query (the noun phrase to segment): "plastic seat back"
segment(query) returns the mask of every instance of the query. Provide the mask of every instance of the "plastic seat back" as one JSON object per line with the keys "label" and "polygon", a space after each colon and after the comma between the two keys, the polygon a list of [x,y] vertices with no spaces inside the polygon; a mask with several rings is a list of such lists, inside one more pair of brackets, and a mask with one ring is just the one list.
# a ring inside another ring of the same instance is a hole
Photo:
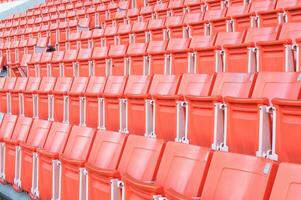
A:
{"label": "plastic seat back", "polygon": [[178,86],[180,79],[180,77],[175,75],[154,75],[149,91],[149,94],[153,96],[156,95],[175,95],[177,91]]}
{"label": "plastic seat back", "polygon": [[51,122],[46,120],[41,120],[37,119],[35,120],[34,120],[30,131],[28,137],[26,141],[26,144],[30,146],[39,148],[43,147],[47,138],[49,130],[51,126]]}
{"label": "plastic seat back", "polygon": [[[156,178],[155,184],[163,187],[165,195],[168,199],[173,199],[179,194],[186,198],[200,197],[201,193],[205,180],[208,170],[211,158],[210,149],[192,145],[184,144],[173,142],[167,142],[158,171]],[[128,192],[126,196],[130,199],[130,197],[135,197],[135,194],[128,194],[131,192]],[[147,191],[142,191],[145,193],[152,197]],[[130,187],[129,191],[133,188]]]}
{"label": "plastic seat back", "polygon": [[39,66],[40,66],[40,76],[42,77],[51,75],[51,69],[50,64],[52,59],[53,53],[54,52],[43,52],[41,58]]}
{"label": "plastic seat back", "polygon": [[118,40],[119,44],[127,44],[130,42],[130,38],[129,35],[131,31],[132,27],[131,24],[121,24],[118,26],[118,30],[117,32],[118,36]]}
{"label": "plastic seat back", "polygon": [[63,61],[65,52],[63,51],[56,51],[54,52],[53,53],[51,67],[51,76],[55,77],[59,77],[61,74],[60,63]]}
{"label": "plastic seat back", "polygon": [[19,92],[21,92],[25,90],[28,78],[24,77],[18,77],[16,82],[14,88],[10,94],[11,104],[11,112],[13,115],[17,115],[21,114],[20,111],[19,96]]}
{"label": "plastic seat back", "polygon": [[[91,149],[92,145],[95,135],[95,129],[87,127],[73,126],[70,133],[66,146],[61,157],[62,162],[61,193],[61,199],[74,199],[78,198],[79,193],[73,191],[79,191],[79,178],[80,180],[79,171],[79,167],[84,166],[84,162],[86,162]],[[72,189],[70,188],[70,184],[72,184]]]}
{"label": "plastic seat back", "polygon": [[128,70],[125,65],[124,55],[126,55],[127,47],[127,45],[111,45],[110,48],[109,53],[109,57],[110,57],[112,62],[110,72],[110,74],[115,75],[128,75]]}
{"label": "plastic seat back", "polygon": [[127,128],[130,133],[135,134],[143,135],[145,131],[145,104],[144,100],[147,96],[148,92],[151,82],[151,77],[147,76],[130,75],[128,79],[125,89],[124,94],[127,99]]}
{"label": "plastic seat back", "polygon": [[127,79],[127,77],[123,76],[109,76],[107,80],[104,92],[105,100],[105,126],[107,130],[118,131],[120,127],[120,120],[118,116],[119,116],[119,98],[123,94]]}
{"label": "plastic seat back", "polygon": [[40,85],[41,79],[40,77],[29,77],[24,94],[24,115],[27,117],[35,117],[33,116],[37,114],[36,106],[38,102],[36,100],[34,96],[33,98],[33,93],[38,90]]}
{"label": "plastic seat back", "polygon": [[84,122],[79,120],[83,120],[84,119],[80,116],[83,116],[84,113],[80,113],[81,111],[83,112],[80,107],[82,106],[82,101],[81,103],[80,97],[83,97],[88,83],[89,79],[88,77],[75,77],[72,84],[71,88],[69,92],[69,109],[68,107],[69,114],[68,112],[69,119],[69,123],[72,124],[79,125]]}
{"label": "plastic seat back", "polygon": [[144,67],[145,63],[144,56],[146,55],[146,51],[148,46],[148,43],[130,43],[127,50],[127,54],[130,58],[130,74],[133,75],[141,75],[146,74],[147,69]]}
{"label": "plastic seat back", "polygon": [[97,128],[98,124],[98,120],[94,115],[96,109],[97,111],[98,107],[98,97],[103,93],[105,86],[106,82],[106,78],[104,77],[100,77],[92,76],[91,78],[90,76],[89,82],[87,86],[85,94],[86,96],[86,114],[85,112],[86,125],[89,127]]}
{"label": "plastic seat back", "polygon": [[0,104],[1,112],[6,113],[7,113],[8,109],[6,108],[8,108],[7,101],[7,94],[6,94],[8,91],[13,89],[15,85],[17,78],[15,77],[7,77],[6,79],[5,77],[5,82],[3,88],[3,89],[0,93],[1,102]]}
{"label": "plastic seat back", "polygon": [[244,43],[260,42],[265,41],[272,41],[277,39],[279,35],[280,27],[278,26],[274,26],[276,27],[271,27],[253,28],[249,28],[246,34],[246,37]]}
{"label": "plastic seat back", "polygon": [[147,51],[148,55],[150,55],[150,60],[148,72],[149,75],[160,74],[164,74],[165,70],[165,58],[164,56],[166,52],[167,45],[167,41],[163,41],[150,41],[148,46]]}
{"label": "plastic seat back", "polygon": [[239,154],[228,153],[220,152],[215,152],[212,159],[201,197],[201,198],[205,200],[212,199],[222,199],[225,197],[231,197],[235,199],[268,199],[272,186],[273,181],[276,173],[276,166],[273,162],[266,159],[250,156]]}
{"label": "plastic seat back", "polygon": [[301,166],[296,164],[290,163],[280,163],[275,180],[273,186],[272,191],[270,196],[270,200],[283,199],[294,199],[298,198],[301,194],[300,186],[301,178],[300,174],[301,170]]}
{"label": "plastic seat back", "polygon": [[185,95],[202,96],[208,96],[211,92],[215,78],[215,76],[214,75],[202,74],[183,74],[182,79],[181,77],[181,82],[178,89],[177,94],[180,95],[187,96]]}
{"label": "plastic seat back", "polygon": [[151,40],[156,41],[160,40],[164,40],[164,27],[165,19],[163,18],[159,18],[157,19],[153,19],[149,20],[148,24],[148,28],[150,32],[151,35],[150,36]]}
{"label": "plastic seat back", "polygon": [[90,66],[89,61],[91,58],[93,51],[93,49],[92,48],[86,49],[80,48],[79,51],[78,55],[77,60],[79,64],[78,68],[79,74],[79,76],[84,76],[88,77],[90,74]]}
{"label": "plastic seat back", "polygon": [[[124,147],[126,143],[127,135],[115,132],[109,131],[98,131],[96,134],[86,166],[87,170],[94,175],[90,176],[88,186],[89,184],[89,193],[88,195],[89,199],[100,198],[106,199],[110,197],[109,181],[108,183],[104,177],[104,181],[98,176],[99,174],[92,169],[99,169],[112,170],[112,171],[116,170],[123,152]],[[93,187],[94,184],[101,185],[101,187]]]}
{"label": "plastic seat back", "polygon": [[[221,97],[230,96],[243,98],[247,98],[251,96],[254,85],[254,75],[249,74],[245,73],[218,73],[214,82],[214,85],[211,92],[210,97],[204,97],[200,96],[199,99],[192,96],[187,98],[188,100],[188,139],[191,144],[196,144],[201,146],[210,147],[215,143],[214,132],[215,115],[214,106],[217,102],[218,96],[223,96]],[[202,124],[198,123],[202,120]]]}
{"label": "plastic seat back", "polygon": [[64,64],[63,76],[67,77],[71,77],[76,76],[79,74],[78,69],[79,68],[75,67],[73,62],[76,62],[77,57],[78,53],[78,50],[74,49],[70,49],[66,51],[65,52],[63,60]]}
{"label": "plastic seat back", "polygon": [[55,86],[56,80],[56,78],[54,77],[43,77],[40,84],[38,92],[38,113],[39,119],[43,119],[45,120],[49,118],[51,116],[48,116],[49,112],[48,107],[49,109],[48,103],[49,105],[48,99],[48,95],[51,90],[52,92]]}
{"label": "plastic seat back", "polygon": [[53,106],[54,104],[54,109],[51,111],[54,118],[54,121],[62,122],[63,120],[64,113],[61,111],[64,111],[64,97],[70,89],[73,81],[73,78],[69,77],[58,77],[55,85],[53,93],[54,95],[54,101]]}
{"label": "plastic seat back", "polygon": [[17,115],[13,115],[5,114],[1,123],[0,131],[0,140],[3,141],[3,139],[10,139],[13,133],[15,126],[15,125],[17,121]]}
{"label": "plastic seat back", "polygon": [[132,32],[134,35],[134,39],[135,43],[142,43],[146,42],[146,33],[148,24],[146,20],[146,23],[145,21],[141,22],[135,21],[132,26]]}
{"label": "plastic seat back", "polygon": [[39,71],[39,67],[35,66],[39,64],[42,54],[43,53],[33,53],[29,62],[28,63],[28,68],[29,70],[28,75],[32,77],[38,77],[40,76]]}
{"label": "plastic seat back", "polygon": [[93,62],[93,72],[94,76],[105,76],[107,75],[107,71],[106,59],[108,56],[109,51],[109,47],[94,47],[92,56]]}

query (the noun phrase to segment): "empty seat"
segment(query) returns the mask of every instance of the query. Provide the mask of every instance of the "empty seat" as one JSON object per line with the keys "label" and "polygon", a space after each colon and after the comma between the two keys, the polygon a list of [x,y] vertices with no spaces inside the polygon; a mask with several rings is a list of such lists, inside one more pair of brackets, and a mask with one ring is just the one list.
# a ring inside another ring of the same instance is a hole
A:
{"label": "empty seat", "polygon": [[62,74],[62,72],[63,68],[61,63],[64,58],[64,56],[65,52],[61,51],[56,51],[54,52],[53,53],[53,54],[51,62],[51,76],[56,77],[64,76]]}
{"label": "empty seat", "polygon": [[192,145],[172,142],[168,142],[165,147],[158,171],[154,182],[150,182],[143,180],[138,180],[127,173],[123,178],[125,185],[125,199],[152,199],[154,195],[161,195],[166,197],[169,199],[191,199],[200,197],[203,186],[208,170],[211,157],[210,149]]}
{"label": "empty seat", "polygon": [[109,47],[94,47],[93,49],[93,53],[91,59],[92,59],[91,74],[89,75],[96,76],[108,76],[109,74],[107,65],[107,60],[109,51]]}
{"label": "empty seat", "polygon": [[300,175],[301,169],[300,165],[289,163],[280,163],[275,180],[273,186],[272,191],[270,196],[270,200],[276,200],[294,199],[298,198],[301,194],[300,185],[301,179]]}
{"label": "empty seat", "polygon": [[[67,49],[79,49],[80,47],[80,39],[81,33],[79,32],[73,32],[75,33],[70,33],[70,37],[69,35],[68,40],[65,44],[64,41],[61,45],[60,43],[60,48],[58,49],[62,50]],[[65,48],[61,48],[62,46],[66,45]]]}
{"label": "empty seat", "polygon": [[174,38],[176,39],[171,38],[168,43],[167,48],[166,50],[169,57],[170,58],[166,61],[167,63],[165,69],[165,73],[170,74],[180,75],[184,73],[187,73],[192,72],[189,65],[190,63],[188,57],[188,50],[190,42],[190,39],[186,38]]}
{"label": "empty seat", "polygon": [[[95,129],[87,127],[73,126],[70,133],[66,146],[63,152],[60,156],[61,163],[61,196],[59,196],[63,199],[79,199],[79,193],[78,193],[80,185],[79,186],[80,174],[80,168],[84,167],[84,165],[87,160],[94,140],[95,134]],[[53,187],[57,187],[56,183]],[[72,185],[72,187],[69,186]]]}
{"label": "empty seat", "polygon": [[301,84],[299,78],[299,73],[290,72],[259,72],[256,81],[251,97],[252,98],[244,98],[226,97],[225,100],[227,104],[227,115],[226,134],[224,144],[224,150],[246,154],[264,156],[271,150],[271,140],[272,134],[271,123],[272,119],[268,119],[273,116],[269,110],[268,106],[271,105],[271,99],[276,98],[298,99],[300,96],[300,88]]}
{"label": "empty seat", "polygon": [[23,103],[22,100],[22,92],[25,90],[28,78],[24,77],[18,77],[16,81],[15,85],[13,89],[9,91],[10,93],[10,98],[11,104],[10,108],[11,114],[15,115],[19,115],[23,114],[21,109],[22,109],[20,105],[24,104]]}
{"label": "empty seat", "polygon": [[91,58],[93,51],[93,49],[91,48],[88,49],[80,48],[78,54],[77,58],[77,62],[78,68],[79,76],[83,76],[86,77],[92,75],[91,72]]}
{"label": "empty seat", "polygon": [[146,72],[147,70],[149,75],[158,74],[165,74],[165,56],[167,44],[167,41],[150,41],[147,50],[149,62],[148,65],[149,69],[145,70]]}
{"label": "empty seat", "polygon": [[98,47],[107,46],[104,44],[103,37],[104,33],[104,29],[94,29],[92,33],[92,37],[93,47]]}
{"label": "empty seat", "polygon": [[51,91],[53,91],[56,82],[56,78],[54,77],[43,77],[41,81],[41,83],[37,91],[36,90],[37,98],[37,105],[38,103],[37,110],[37,114],[39,119],[43,119],[45,120],[50,119],[51,116],[48,116],[51,114],[49,108],[50,102],[51,104],[50,99],[51,97],[49,96]]}
{"label": "empty seat", "polygon": [[133,43],[143,43],[148,41],[148,36],[147,29],[148,23],[144,21],[143,22],[139,22],[137,21],[133,23],[132,27]]}
{"label": "empty seat", "polygon": [[128,75],[129,73],[128,63],[125,60],[124,55],[126,55],[127,47],[127,45],[111,45],[109,50],[108,55],[110,59],[110,66],[108,71],[109,73],[109,75]]}
{"label": "empty seat", "polygon": [[15,85],[17,78],[13,77],[8,77],[4,79],[6,80],[5,81],[4,85],[0,91],[0,111],[3,113],[7,113],[9,111],[10,113],[10,106],[11,104],[9,95],[9,91],[13,89]]}
{"label": "empty seat", "polygon": [[80,43],[80,48],[85,48],[83,49],[92,48],[92,31],[83,31],[81,32]]}
{"label": "empty seat", "polygon": [[[149,87],[151,83],[151,77],[149,76],[143,76],[131,75],[129,77],[125,88],[124,95],[126,99],[126,110],[122,106],[122,113],[126,112],[127,117],[126,115],[125,119],[122,115],[122,119],[125,124],[119,129],[123,132],[128,132],[132,134],[144,135],[146,129],[145,120],[146,122],[145,112],[146,114],[145,103],[145,99],[147,98],[148,94]],[[121,105],[124,106],[125,102],[121,101]]]}
{"label": "empty seat", "polygon": [[41,59],[42,53],[36,53],[32,54],[30,61],[26,64],[28,64],[28,76],[35,77],[40,77],[39,70],[39,64]]}
{"label": "empty seat", "polygon": [[107,46],[114,45],[118,44],[116,42],[115,36],[117,33],[117,26],[106,26],[105,31],[104,29],[104,33],[105,45]]}
{"label": "empty seat", "polygon": [[28,80],[26,87],[23,93],[24,104],[22,109],[24,110],[24,115],[27,117],[36,117],[37,115],[37,99],[35,94],[34,93],[39,89],[41,78],[39,77],[29,77]]}
{"label": "empty seat", "polygon": [[158,19],[153,19],[149,20],[148,24],[148,28],[150,36],[150,40],[156,41],[161,40],[166,40],[167,38],[166,39],[165,24],[165,20],[164,18],[160,18]]}
{"label": "empty seat", "polygon": [[52,171],[53,163],[52,165],[53,160],[58,160],[60,154],[64,151],[71,128],[71,125],[63,123],[54,122],[51,127],[45,144],[42,148],[38,148],[37,150],[39,157],[39,162],[37,171],[38,173],[38,191],[35,187],[36,190],[32,195],[41,199],[51,199],[52,195],[52,184],[45,184],[43,181],[47,180],[52,182],[52,176],[55,172]]}
{"label": "empty seat", "polygon": [[107,80],[103,95],[105,97],[104,104],[105,111],[104,112],[104,125],[107,130],[118,131],[120,127],[120,120],[118,116],[120,115],[119,110],[119,99],[122,95],[127,81],[127,77],[125,76],[109,76]]}
{"label": "empty seat", "polygon": [[278,0],[276,4],[276,5],[275,9],[271,10],[264,10],[258,13],[260,22],[260,27],[267,26],[275,26],[286,21],[284,12],[285,14],[285,9],[288,8],[300,7],[301,3],[300,1],[296,0],[288,0],[290,1],[282,0]]}
{"label": "empty seat", "polygon": [[149,73],[146,70],[148,69],[146,65],[148,64],[146,61],[146,52],[148,44],[146,43],[131,43],[133,44],[129,44],[127,51],[129,70],[129,74],[134,75],[145,75]]}
{"label": "empty seat", "polygon": [[53,53],[54,52],[43,52],[39,63],[39,73],[41,77],[48,76],[52,76],[51,71],[51,64]]}
{"label": "empty seat", "polygon": [[95,117],[95,111],[100,112],[99,104],[101,101],[100,99],[105,87],[106,81],[106,79],[107,78],[103,77],[91,76],[85,92],[86,102],[86,106],[85,111],[87,111],[83,114],[85,121],[85,122],[88,127],[99,128],[99,121],[98,117],[99,116]]}
{"label": "empty seat", "polygon": [[26,142],[21,142],[20,145],[22,149],[21,152],[21,159],[20,178],[20,185],[16,184],[14,184],[14,188],[18,190],[24,190],[28,192],[32,191],[31,190],[33,173],[34,155],[37,149],[43,147],[45,143],[51,126],[51,122],[46,120],[34,120],[30,131],[28,136],[26,140]]}
{"label": "empty seat", "polygon": [[[20,143],[21,142],[25,142],[26,140],[32,124],[33,119],[27,117],[19,116],[15,126],[13,126],[14,130],[10,138],[4,138],[3,140],[5,143],[5,166],[4,164],[5,171],[4,169],[5,176],[2,180],[14,185],[14,180],[18,181],[17,180],[19,177],[15,174],[16,162],[20,162],[20,157],[16,157],[17,153],[20,149],[20,147],[18,147]],[[4,131],[8,131],[11,126],[6,126]],[[14,116],[9,116],[9,118],[14,118]],[[1,123],[4,123],[4,119],[3,122]]]}
{"label": "empty seat", "polygon": [[63,65],[62,76],[68,77],[72,77],[77,76],[79,75],[79,71],[78,67],[76,63],[76,61],[78,54],[78,50],[74,49],[72,49],[65,51],[65,52],[63,60]]}
{"label": "empty seat", "polygon": [[[264,69],[263,65],[259,70],[259,66],[257,64],[257,59],[256,57],[260,51],[257,47],[256,44],[259,42],[269,41],[273,41],[278,39],[279,31],[280,31],[279,27],[265,27],[261,28],[249,28],[246,34],[243,44],[233,44],[223,45],[226,53],[226,57],[225,72],[253,72]],[[274,68],[271,65],[266,65],[266,70]]]}
{"label": "empty seat", "polygon": [[147,6],[142,6],[140,10],[140,15],[142,16],[143,20],[143,21],[147,21],[151,19],[153,17],[153,13],[154,7],[151,5]]}
{"label": "empty seat", "polygon": [[[178,125],[183,123],[182,128],[186,127],[185,126],[185,116],[178,119],[176,118],[181,116],[177,113],[182,111],[182,107],[180,101],[184,101],[186,95],[207,96],[210,94],[213,83],[215,77],[211,75],[203,74],[184,74],[182,77],[181,82],[174,81],[173,84],[167,82],[167,76],[161,76],[158,82],[156,75],[154,78],[150,89],[150,93],[155,101],[155,133],[157,137],[172,141],[176,139],[181,141],[185,135],[182,130],[176,130]],[[191,130],[198,132],[201,130],[197,129],[195,130]],[[166,91],[164,94],[163,87],[165,87]],[[165,125],[168,120],[169,125],[167,126]],[[181,133],[181,136],[176,135]],[[167,87],[169,84],[170,88]],[[195,110],[191,110],[192,112]],[[169,89],[170,91],[166,90]],[[180,106],[180,108],[177,107]]]}
{"label": "empty seat", "polygon": [[84,93],[86,89],[89,79],[88,77],[75,77],[69,92],[68,93],[69,98],[68,99],[68,105],[67,103],[68,108],[66,107],[65,107],[67,115],[67,119],[64,120],[68,121],[70,124],[79,125],[83,125],[83,108],[84,104],[83,99]]}
{"label": "empty seat", "polygon": [[166,33],[169,39],[170,38],[182,38],[187,36],[183,29],[183,16],[179,16],[181,15],[177,16],[171,16],[166,18],[165,25],[166,29]]}
{"label": "empty seat", "polygon": [[296,54],[298,47],[291,45],[296,45],[297,43],[296,39],[301,37],[300,31],[301,29],[301,23],[284,23],[279,34],[278,40],[273,40],[258,42],[257,45],[259,49],[259,65],[258,67],[260,71],[298,71],[297,62],[299,55]]}
{"label": "empty seat", "polygon": [[[147,138],[140,136],[130,135],[127,139],[123,152],[122,149],[124,145],[125,136],[121,136],[116,133],[105,132],[105,133],[99,132],[94,143],[88,160],[86,164],[87,171],[94,175],[89,178],[88,187],[89,185],[88,192],[89,198],[96,198],[109,199],[111,193],[109,185],[111,179],[121,178],[123,176],[127,174],[140,181],[153,181],[161,156],[163,148],[163,140]],[[114,154],[106,154],[105,151],[100,150],[108,147]],[[99,185],[102,187],[95,187],[95,185]],[[112,144],[113,140],[115,144],[113,146]],[[106,141],[112,141],[109,143]]]}
{"label": "empty seat", "polygon": [[222,199],[226,199],[230,197],[234,199],[268,199],[272,186],[273,181],[277,170],[276,164],[269,160],[261,158],[245,155],[230,153],[219,152],[215,152],[213,155],[205,183],[201,197],[202,199],[207,200]]}
{"label": "empty seat", "polygon": [[128,44],[132,42],[131,39],[130,35],[132,27],[131,24],[121,24],[118,26],[117,35],[117,44]]}
{"label": "empty seat", "polygon": [[[217,148],[220,143],[223,142],[223,136],[214,136],[215,123],[217,123],[218,128],[222,128],[222,121],[216,121],[215,111],[215,107],[217,103],[221,103],[223,98],[221,98],[226,96],[245,97],[250,97],[253,88],[253,84],[254,76],[250,74],[244,73],[218,73],[216,78],[211,92],[209,96],[186,95],[186,100],[188,103],[188,118],[187,131],[188,139],[191,144],[196,144],[201,146]],[[219,132],[223,132],[220,129]]]}

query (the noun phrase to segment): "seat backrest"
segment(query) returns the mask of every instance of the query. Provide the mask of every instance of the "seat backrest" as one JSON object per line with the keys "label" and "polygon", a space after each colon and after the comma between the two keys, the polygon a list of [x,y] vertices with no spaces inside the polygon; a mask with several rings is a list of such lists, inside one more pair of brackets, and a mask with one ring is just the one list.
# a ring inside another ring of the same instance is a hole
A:
{"label": "seat backrest", "polygon": [[74,49],[68,49],[70,50],[66,50],[65,52],[63,61],[65,62],[69,62],[77,60],[76,59],[78,54],[78,50]]}
{"label": "seat backrest", "polygon": [[226,197],[231,197],[234,199],[267,199],[272,186],[272,182],[276,173],[276,167],[274,163],[270,160],[248,155],[220,152],[216,151],[213,155],[203,190],[202,194],[201,199],[222,199]]}
{"label": "seat backrest", "polygon": [[80,37],[81,33],[79,32],[73,32],[69,34],[69,40],[71,41],[80,39]]}
{"label": "seat backrest", "polygon": [[204,20],[212,20],[221,18],[225,16],[226,12],[225,13],[226,9],[214,9],[212,10],[208,10],[206,11],[204,16]]}
{"label": "seat backrest", "polygon": [[150,85],[151,81],[151,77],[150,76],[138,75],[130,75],[128,78],[125,89],[124,94],[125,95],[147,95]]}
{"label": "seat backrest", "polygon": [[87,158],[94,139],[95,133],[95,129],[88,127],[77,126],[73,126],[65,148],[63,152],[64,157],[75,160],[81,161],[85,161]]}
{"label": "seat backrest", "polygon": [[31,59],[32,55],[30,54],[23,54],[20,64],[20,67],[27,67],[27,66]]}
{"label": "seat backrest", "polygon": [[43,53],[33,53],[30,60],[31,61],[29,62],[34,64],[40,62],[42,54]]}
{"label": "seat backrest", "polygon": [[215,77],[215,75],[201,74],[183,74],[179,88],[177,92],[178,95],[185,95],[206,96],[210,95],[213,85]]}
{"label": "seat backrest", "polygon": [[298,0],[277,0],[276,9],[284,8],[293,7],[300,6],[301,4],[301,2]]}
{"label": "seat backrest", "polygon": [[63,61],[65,52],[63,51],[54,51],[53,54],[52,58],[52,62],[59,63],[57,62],[62,62]]}
{"label": "seat backrest", "polygon": [[180,80],[180,77],[175,75],[161,75],[157,74],[159,75],[154,75],[149,91],[149,94],[152,95],[175,95],[177,91]]}
{"label": "seat backrest", "polygon": [[127,135],[125,134],[121,134],[117,132],[109,131],[98,131],[96,134],[87,163],[89,165],[91,165],[98,168],[110,170],[114,170],[117,169],[118,164],[123,151],[124,147],[126,143]]}
{"label": "seat backrest", "polygon": [[254,89],[252,94],[252,98],[268,98],[270,101],[274,98],[297,99],[300,97],[301,75],[300,73],[294,72],[259,72],[257,76],[257,77]]}
{"label": "seat backrest", "polygon": [[69,91],[71,87],[73,79],[72,77],[58,77],[54,88],[54,91],[65,92]]}
{"label": "seat backrest", "polygon": [[131,24],[121,24],[118,26],[118,30],[117,33],[120,34],[127,34],[131,32],[131,28],[132,28]]}
{"label": "seat backrest", "polygon": [[270,200],[285,199],[298,199],[299,196],[300,198],[301,192],[300,188],[301,176],[301,165],[299,165],[291,163],[280,163],[275,180],[273,186],[272,191],[270,196]]}
{"label": "seat backrest", "polygon": [[53,54],[53,52],[43,52],[41,58],[40,62],[43,63],[47,63],[51,62]]}
{"label": "seat backrest", "polygon": [[253,28],[249,28],[246,34],[245,41],[243,42],[248,43],[255,42],[268,41],[272,41],[277,39],[279,34],[279,30],[280,30],[279,26],[277,27],[271,27]]}
{"label": "seat backrest", "polygon": [[107,80],[104,92],[104,94],[109,95],[121,95],[123,92],[127,81],[127,77],[125,76],[109,76]]}
{"label": "seat backrest", "polygon": [[221,96],[225,97],[226,96],[239,97],[246,98],[251,96],[254,85],[254,75],[246,73],[218,73],[215,81],[211,95],[212,96]]}
{"label": "seat backrest", "polygon": [[242,15],[248,12],[249,8],[249,6],[247,5],[237,5],[233,6],[229,6],[227,10],[227,14],[225,15],[230,16],[237,16]]}
{"label": "seat backrest", "polygon": [[172,190],[184,196],[191,197],[199,197],[201,193],[205,180],[208,171],[211,158],[210,149],[198,146],[180,143],[172,142],[167,142],[161,161],[156,178],[156,184],[164,187],[165,190]]}
{"label": "seat backrest", "polygon": [[107,26],[105,27],[104,36],[111,36],[117,34],[117,26]]}
{"label": "seat backrest", "polygon": [[14,88],[17,78],[15,77],[6,77],[4,86],[3,87],[4,90],[12,90]]}
{"label": "seat backrest", "polygon": [[164,28],[165,19],[161,18],[157,19],[150,19],[148,23],[148,29],[151,30],[160,29],[161,27],[161,30],[163,26]]}
{"label": "seat backrest", "polygon": [[[29,117],[19,116],[17,121],[13,132],[11,138],[11,140],[16,141],[25,142],[27,138],[33,121],[33,118]],[[0,129],[1,131],[1,127]]]}
{"label": "seat backrest", "polygon": [[39,87],[39,91],[46,92],[52,91],[54,88],[56,82],[56,78],[54,77],[43,77],[41,83]]}
{"label": "seat backrest", "polygon": [[164,54],[167,46],[167,41],[163,41],[163,40],[161,41],[150,41],[147,49],[147,53],[152,54]]}
{"label": "seat backrest", "polygon": [[17,115],[13,115],[5,114],[3,119],[2,120],[0,130],[0,139],[6,138],[7,139],[11,138],[12,135],[15,127],[15,125],[17,121]]}
{"label": "seat backrest", "polygon": [[173,38],[169,39],[169,40],[167,48],[167,51],[171,51],[171,52],[175,51],[175,52],[179,51],[188,50],[190,43],[190,39],[188,38]]}
{"label": "seat backrest", "polygon": [[94,47],[93,50],[92,59],[102,59],[107,57],[108,56],[109,48],[110,47]]}
{"label": "seat backrest", "polygon": [[51,125],[52,122],[45,120],[35,119],[30,130],[28,137],[26,141],[26,144],[34,147],[42,148],[44,145],[48,135]]}
{"label": "seat backrest", "polygon": [[30,92],[38,90],[40,85],[41,79],[40,77],[29,77],[28,80],[26,87],[25,91],[26,89],[26,91],[30,91]]}
{"label": "seat backrest", "polygon": [[183,21],[183,16],[181,15],[176,15],[174,16],[170,16],[166,18],[165,25],[166,27],[170,27],[174,26],[181,25]]}
{"label": "seat backrest", "polygon": [[81,39],[88,39],[92,37],[92,31],[82,31],[81,34]]}
{"label": "seat backrest", "polygon": [[106,81],[106,77],[101,77],[91,76],[88,83],[86,90],[86,93],[92,94],[96,94],[95,95],[103,93],[105,87]]}
{"label": "seat backrest", "polygon": [[132,28],[132,32],[137,32],[146,31],[148,24],[147,22],[143,22],[135,21],[133,24]]}
{"label": "seat backrest", "polygon": [[251,4],[249,12],[255,12],[262,11],[273,10],[275,7],[275,2],[277,1],[271,0],[264,0],[262,1],[252,1]]}
{"label": "seat backrest", "polygon": [[72,85],[70,91],[70,93],[81,93],[85,91],[88,83],[89,79],[88,77],[74,77]]}
{"label": "seat backrest", "polygon": [[61,154],[63,151],[65,147],[71,129],[71,125],[69,124],[57,122],[53,122],[53,123],[50,130],[45,144],[43,149],[44,149],[49,152],[53,153],[57,153]]}
{"label": "seat backrest", "polygon": [[215,40],[215,36],[211,36],[213,35],[209,36],[195,36],[191,39],[190,46],[191,49],[205,48],[209,47],[213,47]]}
{"label": "seat backrest", "polygon": [[132,43],[128,45],[127,54],[127,55],[132,56],[142,56],[146,54],[147,46],[148,48],[148,43]]}
{"label": "seat backrest", "polygon": [[26,77],[18,77],[15,85],[14,88],[15,91],[25,90],[28,78]]}
{"label": "seat backrest", "polygon": [[93,50],[92,48],[86,49],[84,49],[80,48],[77,59],[77,60],[81,61],[79,60],[86,60],[90,58],[91,58]]}
{"label": "seat backrest", "polygon": [[239,44],[243,43],[245,34],[244,32],[219,32],[217,35],[215,43],[215,46],[221,46],[231,44]]}
{"label": "seat backrest", "polygon": [[294,42],[296,42],[296,39],[301,37],[301,23],[296,23],[292,22],[290,23],[284,23],[282,26],[279,37],[279,40],[284,39],[290,39]]}
{"label": "seat backrest", "polygon": [[139,180],[148,181],[152,180],[155,174],[159,164],[162,154],[163,149],[164,141],[160,139],[153,139],[147,138],[142,136],[130,135],[127,140],[120,162],[118,166],[118,170],[121,175],[127,174],[134,178]]}
{"label": "seat backrest", "polygon": [[126,53],[127,49],[127,45],[122,45],[123,44],[119,45],[112,45],[110,46],[109,55],[111,57],[123,57]]}
{"label": "seat backrest", "polygon": [[92,38],[99,38],[103,36],[104,34],[104,30],[102,29],[94,29],[92,33]]}

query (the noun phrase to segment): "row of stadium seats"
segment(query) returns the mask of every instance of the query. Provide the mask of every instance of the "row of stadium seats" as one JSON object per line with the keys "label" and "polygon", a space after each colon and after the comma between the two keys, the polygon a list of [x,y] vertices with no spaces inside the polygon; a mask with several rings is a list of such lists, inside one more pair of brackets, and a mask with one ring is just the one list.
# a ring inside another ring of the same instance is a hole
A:
{"label": "row of stadium seats", "polygon": [[[196,74],[185,74],[181,77],[173,75],[156,75],[152,78],[148,76],[119,76],[99,77],[53,78],[49,77],[39,78],[8,78],[2,81],[2,89],[0,93],[0,111],[5,113],[69,123],[75,125],[86,125],[90,127],[160,138],[172,141],[186,142],[219,150],[269,157],[275,160],[294,162],[301,162],[299,155],[301,148],[297,145],[289,145],[295,138],[289,136],[297,133],[300,129],[298,124],[290,125],[291,118],[301,118],[296,114],[287,114],[291,110],[297,109],[300,104],[300,74],[295,72],[290,73],[280,72],[260,72],[254,75],[242,73],[220,73],[216,75]],[[289,129],[291,135],[285,135]],[[293,129],[289,126],[297,126]],[[286,131],[283,127],[289,127]],[[168,121],[169,126],[165,126]]]}
{"label": "row of stadium seats", "polygon": [[[65,44],[72,50],[49,52],[42,52],[33,53],[28,46],[26,52],[23,45],[14,49],[14,46],[4,48],[0,53],[13,67],[15,62],[17,67],[25,67],[28,76],[52,76],[56,77],[61,76],[91,76],[126,75],[130,74],[137,75],[170,74],[196,73],[233,72],[247,72],[252,73],[258,71],[299,71],[300,59],[299,50],[301,27],[299,23],[288,23],[280,27],[250,28],[246,33],[242,32],[221,32],[214,36],[198,36],[191,39],[187,38],[174,38],[167,40],[150,41],[149,43],[135,43],[106,46],[101,47],[87,48],[93,46],[102,46],[104,42],[105,38],[90,38],[83,37],[77,40],[70,40]],[[39,44],[36,46],[44,46],[47,38],[39,38],[44,44]],[[110,42],[115,39],[107,37],[105,41]],[[123,41],[127,39],[118,37]],[[22,58],[20,64],[17,61]],[[31,46],[31,50],[35,49]],[[77,47],[82,47],[77,50]]]}
{"label": "row of stadium seats", "polygon": [[91,199],[129,199],[160,199],[159,197],[165,196],[169,199],[193,199],[201,197],[203,199],[226,199],[230,197],[238,199],[284,199],[289,196],[293,200],[301,194],[293,185],[300,182],[301,165],[285,163],[278,164],[272,161],[258,157],[226,152],[212,152],[209,148],[169,141],[165,143],[162,139],[149,138],[142,136],[130,135],[109,131],[103,131],[81,126],[72,126],[68,124],[5,114],[0,127],[1,139],[1,155],[5,155],[5,160],[1,159],[1,180],[3,184],[8,183],[13,184],[16,191],[24,190],[30,193],[32,199],[39,197],[39,199],[79,199],[87,197]]}

